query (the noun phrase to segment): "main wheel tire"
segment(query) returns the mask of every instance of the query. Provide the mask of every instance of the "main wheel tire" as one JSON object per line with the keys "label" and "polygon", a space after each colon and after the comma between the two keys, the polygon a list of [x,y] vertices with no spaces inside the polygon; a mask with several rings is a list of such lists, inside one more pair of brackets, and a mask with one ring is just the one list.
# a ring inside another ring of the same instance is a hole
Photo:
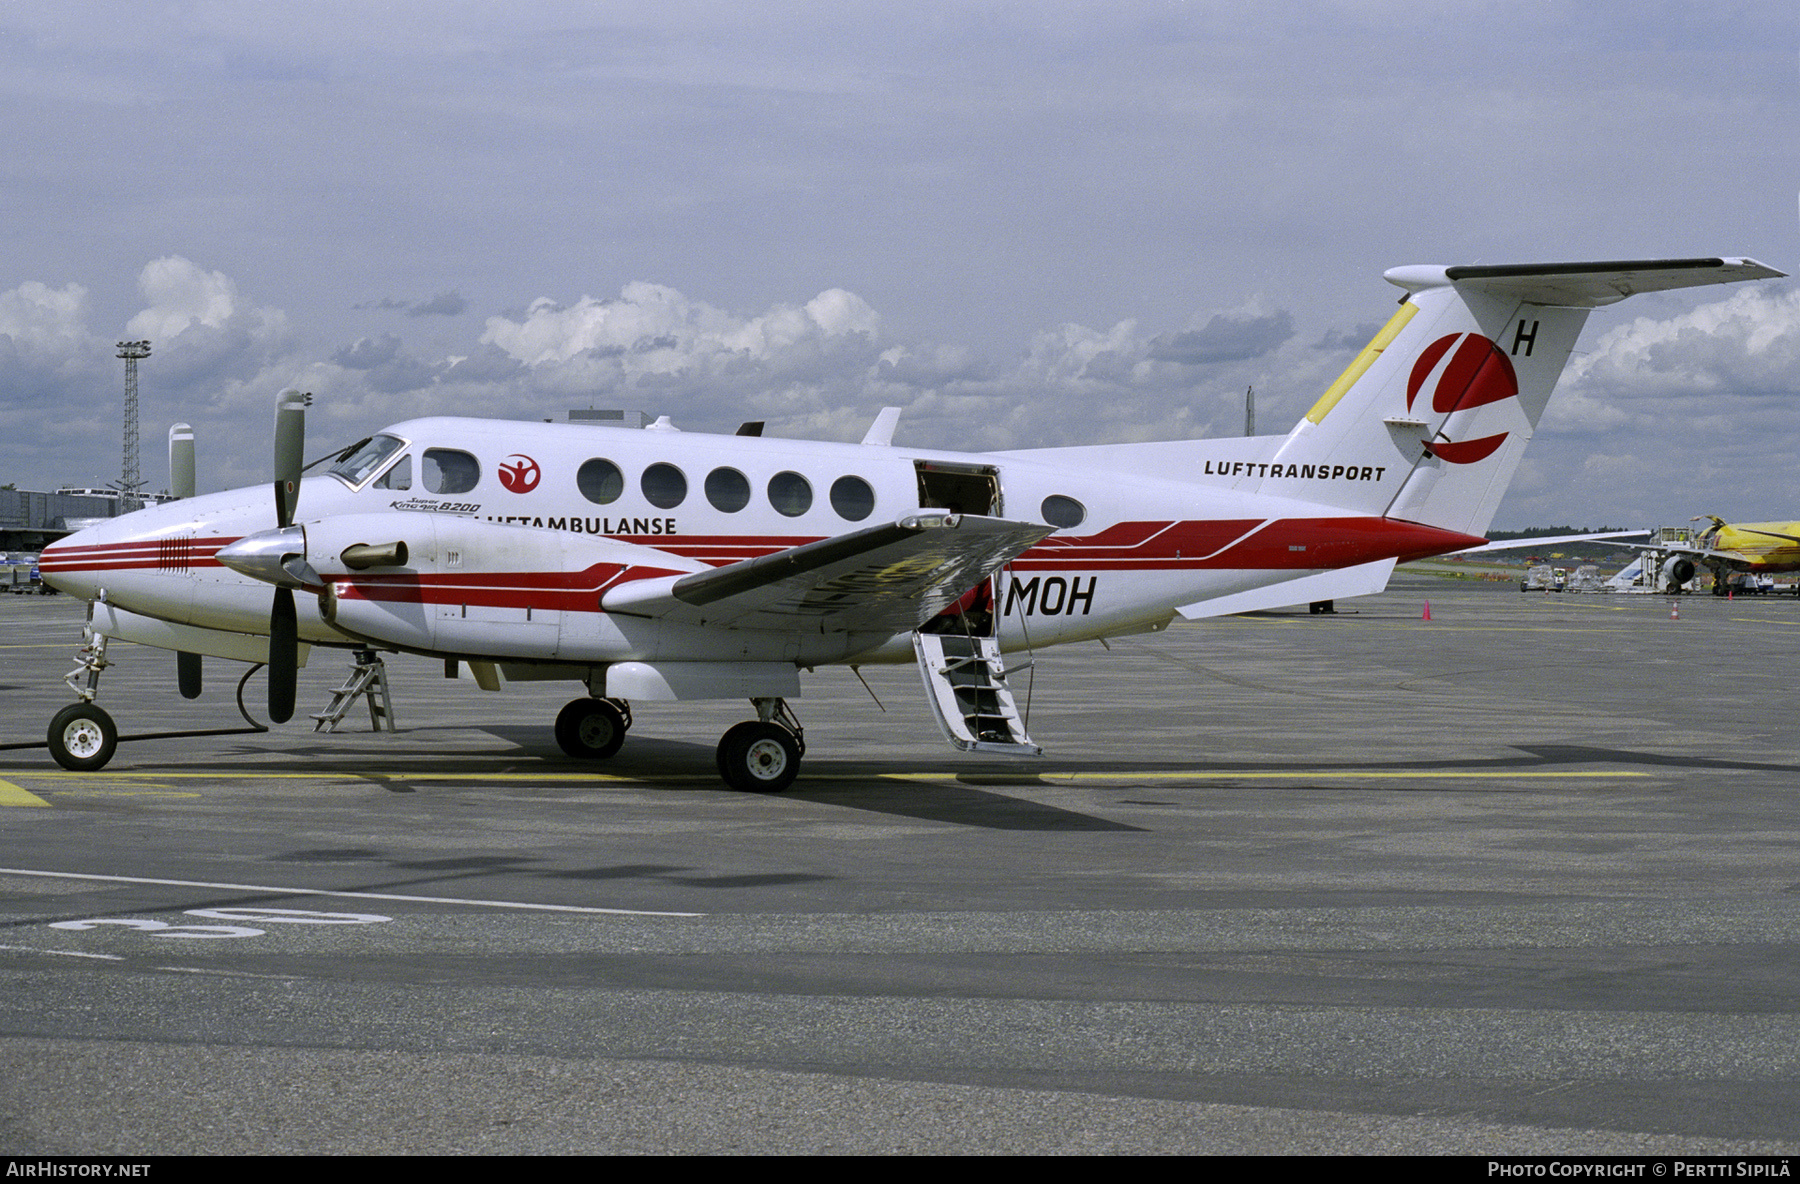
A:
{"label": "main wheel tire", "polygon": [[95,771],[108,764],[115,752],[118,736],[116,725],[107,712],[92,703],[77,703],[64,708],[55,715],[49,726],[47,738],[50,751],[59,765],[73,771]]}
{"label": "main wheel tire", "polygon": [[569,702],[559,713],[555,726],[556,741],[566,754],[581,759],[603,759],[613,756],[622,745],[627,729],[625,718],[616,706],[604,699],[583,698]]}
{"label": "main wheel tire", "polygon": [[791,731],[777,724],[747,721],[730,728],[719,743],[716,756],[721,778],[732,788],[747,792],[778,793],[789,787],[797,776],[801,756],[798,742]]}

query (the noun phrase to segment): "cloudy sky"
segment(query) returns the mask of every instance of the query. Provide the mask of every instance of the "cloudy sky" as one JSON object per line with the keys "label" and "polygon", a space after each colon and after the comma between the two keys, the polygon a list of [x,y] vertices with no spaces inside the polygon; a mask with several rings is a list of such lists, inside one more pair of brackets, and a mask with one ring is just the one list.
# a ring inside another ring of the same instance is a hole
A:
{"label": "cloudy sky", "polygon": [[[118,479],[122,338],[153,340],[142,374],[143,470],[153,489],[166,483],[164,428],[180,418],[199,430],[203,490],[265,479],[273,396],[290,384],[317,392],[312,453],[421,412],[535,418],[584,406],[641,408],[695,430],[766,418],[773,434],[856,440],[881,405],[903,405],[899,443],[1003,447],[1240,433],[1244,387],[1255,384],[1262,431],[1285,430],[1360,348],[1399,295],[1379,277],[1393,265],[1744,254],[1800,272],[1800,19],[1792,2],[1218,3],[783,3],[306,3],[8,0],[0,20],[0,480],[38,489]],[[1800,516],[1791,481],[1800,447],[1800,282],[1638,298],[1595,316],[1495,526],[1671,523],[1705,511],[1742,519]]]}

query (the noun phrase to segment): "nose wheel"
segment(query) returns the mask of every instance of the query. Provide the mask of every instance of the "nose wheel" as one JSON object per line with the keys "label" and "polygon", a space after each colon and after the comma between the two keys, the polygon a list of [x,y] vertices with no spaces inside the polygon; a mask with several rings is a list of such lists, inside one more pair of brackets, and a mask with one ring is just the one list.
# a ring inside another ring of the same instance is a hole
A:
{"label": "nose wheel", "polygon": [[118,738],[117,726],[108,713],[93,703],[76,703],[64,708],[55,715],[48,729],[47,742],[53,758],[65,769],[84,772],[102,769],[114,755]]}

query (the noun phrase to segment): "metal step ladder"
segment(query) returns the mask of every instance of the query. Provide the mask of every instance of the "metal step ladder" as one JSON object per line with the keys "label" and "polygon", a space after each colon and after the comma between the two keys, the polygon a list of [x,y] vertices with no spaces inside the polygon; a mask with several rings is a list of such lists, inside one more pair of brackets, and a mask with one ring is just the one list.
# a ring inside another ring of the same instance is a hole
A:
{"label": "metal step ladder", "polygon": [[[962,634],[914,632],[914,646],[921,674],[941,730],[950,743],[960,750],[1020,756],[1042,756],[1042,749],[1031,741],[1007,680],[1008,675],[996,639]],[[1030,661],[1013,670],[1029,668]]]}
{"label": "metal step ladder", "polygon": [[378,654],[371,650],[357,650],[355,656],[355,664],[347,681],[333,693],[331,704],[325,711],[311,716],[315,721],[315,731],[335,732],[339,724],[359,697],[366,697],[373,731],[396,731],[384,663]]}

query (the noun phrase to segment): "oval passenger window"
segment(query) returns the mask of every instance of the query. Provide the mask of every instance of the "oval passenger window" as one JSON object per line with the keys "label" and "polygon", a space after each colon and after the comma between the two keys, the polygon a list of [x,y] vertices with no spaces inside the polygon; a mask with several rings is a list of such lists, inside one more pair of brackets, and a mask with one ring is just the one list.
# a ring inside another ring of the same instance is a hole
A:
{"label": "oval passenger window", "polygon": [[750,498],[750,486],[746,477],[739,471],[725,466],[711,470],[705,481],[704,490],[708,501],[715,508],[726,513],[735,513],[745,508]]}
{"label": "oval passenger window", "polygon": [[622,495],[624,484],[622,472],[613,462],[598,457],[582,463],[577,474],[577,482],[580,493],[591,503],[603,505],[612,503]]}
{"label": "oval passenger window", "polygon": [[768,487],[769,500],[776,510],[784,516],[797,517],[806,513],[811,507],[813,495],[810,483],[800,474],[785,470],[771,478]]}
{"label": "oval passenger window", "polygon": [[1050,495],[1043,500],[1041,507],[1042,520],[1047,524],[1061,528],[1069,528],[1078,526],[1085,520],[1086,510],[1083,504],[1072,498],[1062,495]]}
{"label": "oval passenger window", "polygon": [[831,487],[829,496],[832,507],[841,517],[851,521],[860,521],[868,517],[874,509],[875,499],[874,491],[867,481],[854,475],[848,475],[839,478]]}
{"label": "oval passenger window", "polygon": [[644,472],[640,483],[645,498],[654,506],[665,509],[673,508],[681,504],[687,493],[687,481],[684,474],[672,464],[660,462],[648,467]]}

